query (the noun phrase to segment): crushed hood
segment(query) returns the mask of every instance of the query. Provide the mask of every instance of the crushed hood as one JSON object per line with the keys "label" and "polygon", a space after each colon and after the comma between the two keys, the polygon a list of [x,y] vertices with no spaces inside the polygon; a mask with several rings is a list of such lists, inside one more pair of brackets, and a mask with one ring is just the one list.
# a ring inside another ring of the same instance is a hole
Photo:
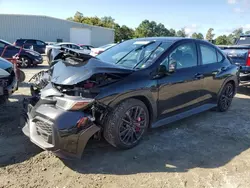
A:
{"label": "crushed hood", "polygon": [[105,73],[116,74],[128,74],[134,71],[132,70],[126,69],[120,66],[108,63],[103,62],[95,58],[92,58],[88,60],[83,62],[77,62],[71,59],[63,60],[59,60],[59,62],[54,65],[53,70],[51,81],[53,83],[61,85],[74,85],[79,83],[88,79],[95,74]]}

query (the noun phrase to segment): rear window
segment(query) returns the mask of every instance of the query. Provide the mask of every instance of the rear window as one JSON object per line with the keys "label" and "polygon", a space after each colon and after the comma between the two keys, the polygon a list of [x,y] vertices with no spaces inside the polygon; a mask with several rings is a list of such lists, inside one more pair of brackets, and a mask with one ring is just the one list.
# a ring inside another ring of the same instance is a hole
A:
{"label": "rear window", "polygon": [[250,44],[250,37],[245,37],[243,36],[239,38],[236,44],[239,45],[241,45]]}

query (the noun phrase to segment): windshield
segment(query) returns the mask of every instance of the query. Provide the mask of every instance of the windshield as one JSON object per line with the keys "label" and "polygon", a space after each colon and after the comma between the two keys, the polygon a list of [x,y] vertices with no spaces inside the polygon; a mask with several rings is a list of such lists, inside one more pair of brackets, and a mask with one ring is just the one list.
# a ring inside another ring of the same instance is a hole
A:
{"label": "windshield", "polygon": [[250,44],[250,37],[240,37],[237,42],[237,45],[241,45]]}
{"label": "windshield", "polygon": [[170,47],[172,43],[171,42],[147,41],[143,41],[129,40],[115,46],[97,56],[97,58],[104,62],[121,65],[122,66],[126,68],[133,69],[138,69],[145,68],[152,64],[164,51]]}

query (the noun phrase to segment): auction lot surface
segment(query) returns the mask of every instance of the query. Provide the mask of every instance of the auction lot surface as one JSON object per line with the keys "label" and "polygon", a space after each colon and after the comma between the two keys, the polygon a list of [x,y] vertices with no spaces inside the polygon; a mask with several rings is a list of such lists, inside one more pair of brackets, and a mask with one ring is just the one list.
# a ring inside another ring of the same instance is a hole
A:
{"label": "auction lot surface", "polygon": [[[20,105],[20,100],[24,97],[29,95],[28,83],[24,83],[15,94],[11,97],[10,102],[5,105],[0,107],[0,188],[5,187],[56,187],[60,188],[77,187],[106,187],[110,188],[121,187],[128,188],[133,187],[171,187],[175,188],[184,187],[192,188],[201,187],[250,188],[250,85],[245,84],[241,86],[237,94],[229,111],[225,113],[213,112],[209,111],[196,116],[175,123],[168,126],[150,131],[140,145],[130,150],[124,151],[118,151],[104,141],[93,141],[89,142],[84,154],[82,160],[71,161],[67,160],[61,160],[50,153],[43,151],[29,141],[22,133],[19,125]],[[34,74],[46,66],[35,68],[25,69],[27,80]]]}

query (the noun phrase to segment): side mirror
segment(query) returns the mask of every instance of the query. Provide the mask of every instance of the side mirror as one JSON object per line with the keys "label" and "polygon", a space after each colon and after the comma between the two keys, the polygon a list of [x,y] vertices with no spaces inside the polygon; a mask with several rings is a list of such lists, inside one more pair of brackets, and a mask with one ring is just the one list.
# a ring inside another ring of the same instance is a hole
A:
{"label": "side mirror", "polygon": [[177,66],[177,62],[173,60],[171,60],[168,65],[168,73],[174,73],[176,70]]}
{"label": "side mirror", "polygon": [[167,72],[167,69],[165,65],[160,65],[158,69],[158,75],[159,75],[163,76],[167,74],[168,70]]}

